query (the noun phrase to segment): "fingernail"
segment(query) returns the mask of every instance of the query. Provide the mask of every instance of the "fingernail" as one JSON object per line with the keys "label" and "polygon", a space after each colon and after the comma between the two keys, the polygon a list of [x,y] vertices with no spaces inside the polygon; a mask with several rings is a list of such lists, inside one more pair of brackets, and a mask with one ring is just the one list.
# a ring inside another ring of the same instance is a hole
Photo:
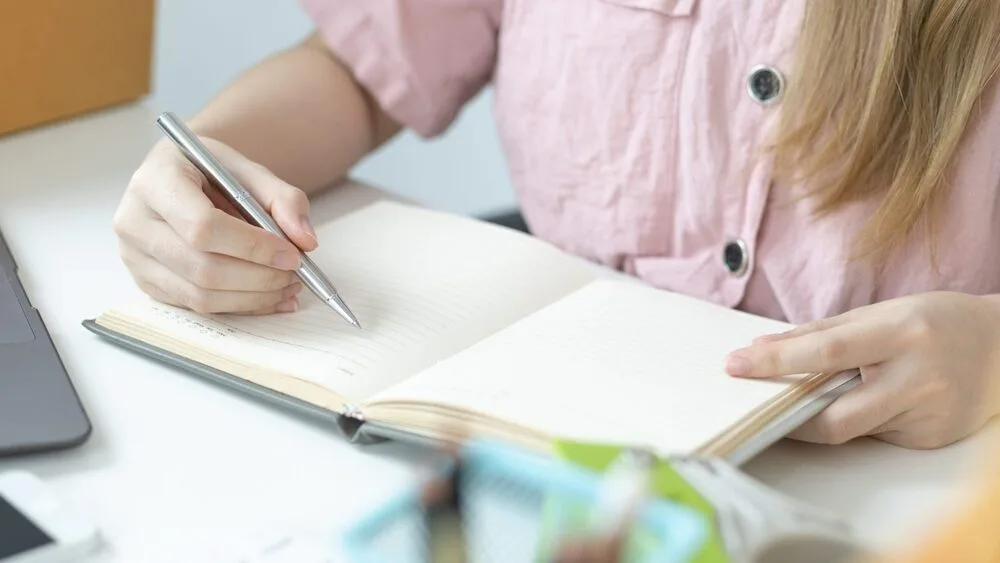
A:
{"label": "fingernail", "polygon": [[303,289],[303,285],[299,282],[295,282],[287,287],[283,290],[283,295],[286,299],[295,296]]}
{"label": "fingernail", "polygon": [[298,300],[295,296],[280,303],[276,307],[276,311],[280,313],[288,313],[295,312],[298,308],[299,305]]}
{"label": "fingernail", "polygon": [[299,256],[297,252],[289,251],[279,251],[274,256],[273,261],[273,265],[278,268],[286,270],[291,270],[297,268],[299,265]]}
{"label": "fingernail", "polygon": [[736,376],[743,376],[748,374],[750,370],[750,361],[745,357],[735,354],[731,354],[726,358],[725,367],[726,371],[731,375]]}
{"label": "fingernail", "polygon": [[301,216],[300,219],[300,223],[303,230],[309,237],[316,241],[317,239],[315,232],[307,216]]}

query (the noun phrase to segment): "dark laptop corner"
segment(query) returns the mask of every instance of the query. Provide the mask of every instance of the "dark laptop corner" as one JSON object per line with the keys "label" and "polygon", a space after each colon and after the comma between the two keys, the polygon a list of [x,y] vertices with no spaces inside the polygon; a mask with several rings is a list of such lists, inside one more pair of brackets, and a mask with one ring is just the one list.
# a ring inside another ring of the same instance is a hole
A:
{"label": "dark laptop corner", "polygon": [[76,391],[40,314],[31,304],[18,276],[16,263],[0,231],[0,457],[70,448],[84,443],[91,434],[92,426]]}

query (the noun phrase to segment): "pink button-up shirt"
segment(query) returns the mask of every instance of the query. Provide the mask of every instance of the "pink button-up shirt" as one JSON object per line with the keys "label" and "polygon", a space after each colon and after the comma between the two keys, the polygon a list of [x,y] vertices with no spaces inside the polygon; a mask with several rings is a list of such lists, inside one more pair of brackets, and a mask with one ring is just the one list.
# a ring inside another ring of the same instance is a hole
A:
{"label": "pink button-up shirt", "polygon": [[[534,234],[566,250],[637,275],[652,285],[797,324],[903,294],[943,289],[977,293],[1000,293],[1000,199],[1000,107],[993,89],[969,130],[952,175],[953,187],[941,224],[938,269],[933,270],[918,229],[913,243],[890,263],[879,284],[866,263],[848,260],[852,241],[873,207],[856,204],[820,221],[811,216],[809,202],[787,199],[788,187],[772,182],[769,160],[758,154],[781,109],[781,87],[799,78],[788,75],[804,3],[796,0],[300,0],[328,44],[391,115],[422,136],[435,136],[450,125],[464,104],[488,84],[494,87],[496,121],[522,211]],[[762,66],[761,80],[749,79]]]}

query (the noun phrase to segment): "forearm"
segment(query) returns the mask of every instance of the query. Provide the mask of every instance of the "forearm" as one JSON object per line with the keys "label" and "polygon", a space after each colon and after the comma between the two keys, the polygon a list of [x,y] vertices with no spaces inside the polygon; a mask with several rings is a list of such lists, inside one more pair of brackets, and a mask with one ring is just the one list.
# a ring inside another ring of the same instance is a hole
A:
{"label": "forearm", "polygon": [[342,178],[355,163],[398,131],[398,127],[354,80],[350,73],[314,36],[306,41],[266,59],[237,78],[191,120],[191,127],[197,134],[214,138],[231,146],[252,160],[265,166],[278,176],[308,193],[327,186]]}
{"label": "forearm", "polygon": [[[983,400],[987,402],[991,412],[995,415],[1000,415],[1000,337],[996,337],[990,343],[992,350],[992,355],[993,360],[988,367],[988,371],[985,375],[992,383],[987,385],[987,391]],[[991,313],[997,321],[998,326],[1000,326],[1000,294],[988,294],[983,296],[986,303],[986,307],[992,309]]]}

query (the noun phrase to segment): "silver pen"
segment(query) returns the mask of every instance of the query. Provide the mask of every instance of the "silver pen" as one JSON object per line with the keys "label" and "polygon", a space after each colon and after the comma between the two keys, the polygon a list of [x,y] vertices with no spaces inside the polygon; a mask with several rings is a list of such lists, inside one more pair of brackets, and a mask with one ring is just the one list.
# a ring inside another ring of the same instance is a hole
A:
{"label": "silver pen", "polygon": [[[288,241],[287,236],[274,220],[252,196],[221,164],[207,149],[187,126],[171,112],[164,112],[156,119],[156,124],[178,147],[181,151],[207,178],[214,183],[241,212],[248,221]],[[344,302],[333,285],[310,258],[300,250],[300,265],[296,272],[299,277],[308,288],[349,323],[356,328],[361,328],[359,321]]]}

